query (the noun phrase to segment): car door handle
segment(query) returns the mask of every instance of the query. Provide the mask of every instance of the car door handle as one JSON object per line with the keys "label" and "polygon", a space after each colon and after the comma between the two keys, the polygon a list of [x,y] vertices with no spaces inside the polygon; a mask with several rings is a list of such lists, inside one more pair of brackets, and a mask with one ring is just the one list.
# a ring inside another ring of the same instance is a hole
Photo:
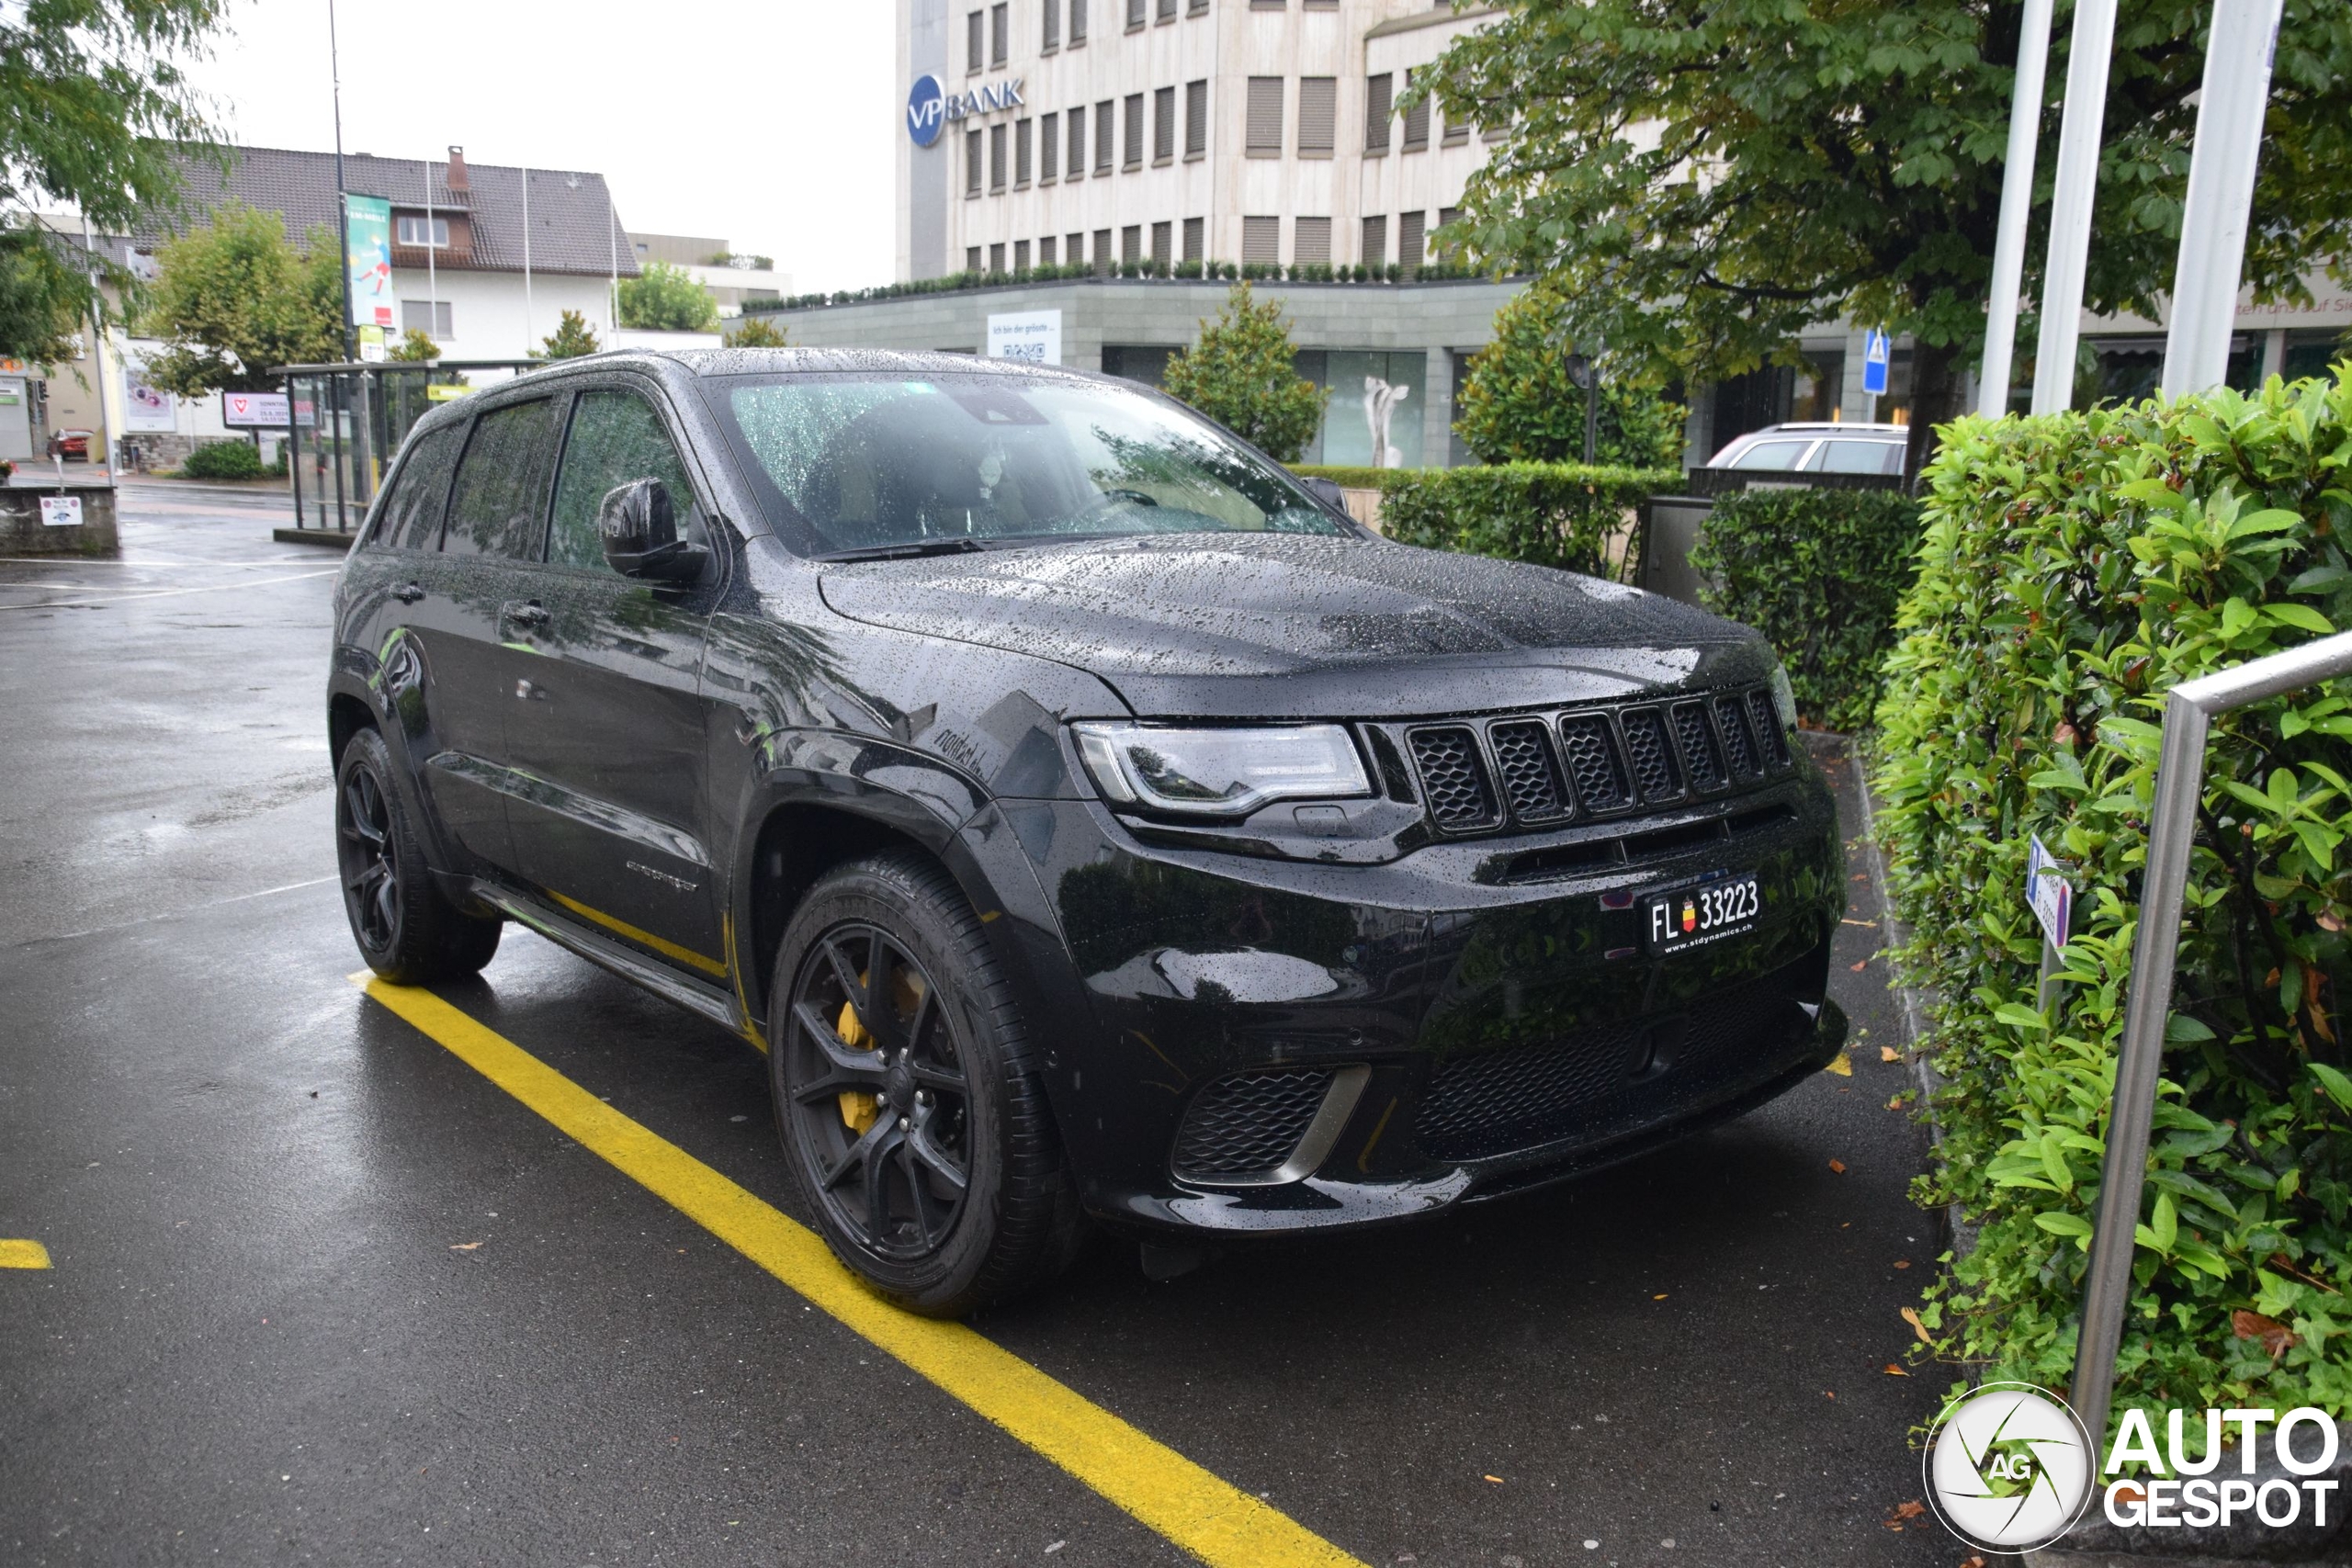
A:
{"label": "car door handle", "polygon": [[545,627],[551,619],[550,613],[537,602],[510,603],[503,610],[503,617],[512,624],[527,627]]}
{"label": "car door handle", "polygon": [[407,582],[400,585],[391,590],[391,596],[403,604],[413,604],[424,597],[425,592],[421,585],[415,582]]}

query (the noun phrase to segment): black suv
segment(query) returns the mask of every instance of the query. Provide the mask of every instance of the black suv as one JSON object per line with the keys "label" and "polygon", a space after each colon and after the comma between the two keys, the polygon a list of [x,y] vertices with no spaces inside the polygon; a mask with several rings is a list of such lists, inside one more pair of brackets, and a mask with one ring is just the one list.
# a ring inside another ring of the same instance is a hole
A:
{"label": "black suv", "polygon": [[1255,449],[1162,396],[1106,378],[961,356],[785,350],[598,355],[526,375],[428,413],[405,445],[338,583],[329,706],[345,903],[367,962],[396,982],[445,981],[482,968],[510,919],[739,1034],[768,1054],[780,1134],[830,1244],[875,1286],[917,1312],[959,1314],[1057,1269],[1090,1217],[1182,1251],[1207,1238],[1400,1221],[1583,1171],[1762,1103],[1826,1063],[1846,1032],[1824,989],[1844,869],[1829,790],[1793,737],[1787,686],[1767,646],[1744,628],[1610,581],[1385,543]]}

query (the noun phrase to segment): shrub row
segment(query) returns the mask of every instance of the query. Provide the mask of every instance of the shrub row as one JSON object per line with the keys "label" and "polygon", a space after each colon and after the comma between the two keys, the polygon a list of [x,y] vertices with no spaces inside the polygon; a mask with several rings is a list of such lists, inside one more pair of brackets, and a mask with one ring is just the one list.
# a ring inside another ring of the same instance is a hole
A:
{"label": "shrub row", "polygon": [[1233,280],[1388,284],[1469,279],[1484,275],[1462,264],[1440,261],[1423,264],[1408,279],[1400,265],[1206,262],[1136,261],[1101,265],[1081,262],[1006,270],[966,270],[933,278],[903,281],[863,288],[791,296],[776,300],[749,300],[741,308],[749,315],[945,292],[998,288],[1036,282],[1080,280],[1101,276],[1129,279]]}
{"label": "shrub row", "polygon": [[[1905,637],[1885,665],[1876,785],[1899,908],[1914,931],[1901,962],[1939,998],[1932,1041],[1948,1084],[1937,1109],[1946,1135],[1920,1197],[1961,1203],[1983,1226],[1974,1247],[1931,1287],[1922,1315],[1940,1356],[1985,1362],[1984,1375],[2064,1388],[2069,1376],[2133,939],[2164,694],[2177,682],[2302,642],[2352,621],[2345,539],[2352,525],[2352,368],[2334,379],[2086,413],[1955,424],[1928,473],[1920,575],[1899,615]],[[2118,1407],[2318,1407],[2352,1413],[2352,1079],[2346,1079],[2347,834],[2352,834],[2352,694],[2342,684],[2267,701],[2214,723],[2118,1382]],[[2021,887],[2032,834],[2073,866],[2075,924],[2060,1000],[2048,1015],[2036,1005],[2037,936]]]}
{"label": "shrub row", "polygon": [[1575,464],[1520,462],[1445,468],[1374,469],[1342,467],[1301,467],[1295,471],[1356,488],[1377,488],[1382,491],[1381,529],[1388,538],[1410,545],[1476,553],[1622,580],[1629,577],[1639,561],[1635,511],[1647,496],[1673,487],[1679,476],[1671,471]]}
{"label": "shrub row", "polygon": [[243,440],[211,441],[195,446],[177,470],[180,477],[199,479],[255,479],[273,470],[264,465],[254,446]]}
{"label": "shrub row", "polygon": [[1702,576],[1702,601],[1708,608],[1762,631],[1784,661],[1801,715],[1829,729],[1852,731],[1867,726],[1878,697],[1878,666],[1894,644],[1895,614],[1916,574],[1921,525],[1918,502],[1895,491],[1790,488],[1747,490],[1717,499],[1702,527],[1690,564]]}

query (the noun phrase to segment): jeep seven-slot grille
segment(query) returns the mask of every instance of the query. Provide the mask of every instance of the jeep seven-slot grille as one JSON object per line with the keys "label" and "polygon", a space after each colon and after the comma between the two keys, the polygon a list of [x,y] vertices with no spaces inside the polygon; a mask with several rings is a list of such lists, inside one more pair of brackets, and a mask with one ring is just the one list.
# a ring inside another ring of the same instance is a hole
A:
{"label": "jeep seven-slot grille", "polygon": [[1170,1164],[1179,1178],[1206,1182],[1263,1179],[1275,1173],[1291,1156],[1318,1111],[1335,1074],[1328,1067],[1256,1072],[1227,1077],[1210,1085],[1193,1101],[1180,1130]]}
{"label": "jeep seven-slot grille", "polygon": [[1793,759],[1770,689],[1758,686],[1664,705],[1578,709],[1550,716],[1523,715],[1411,727],[1404,736],[1432,823],[1442,832],[1455,835],[1548,826],[1703,797],[1735,785],[1748,786],[1788,769]]}

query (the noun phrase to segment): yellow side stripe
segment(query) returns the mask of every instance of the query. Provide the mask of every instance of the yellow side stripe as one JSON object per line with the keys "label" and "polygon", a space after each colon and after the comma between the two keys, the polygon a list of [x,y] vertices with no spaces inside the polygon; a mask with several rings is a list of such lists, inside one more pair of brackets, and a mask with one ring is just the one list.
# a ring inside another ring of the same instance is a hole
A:
{"label": "yellow side stripe", "polygon": [[744,1189],[623,1114],[455,1007],[423,988],[396,987],[364,973],[354,977],[374,999],[463,1060],[515,1099],[831,1315],[1175,1544],[1216,1568],[1364,1568],[1363,1562],[962,1325],[912,1316],[877,1299],[830,1253],[820,1237]]}
{"label": "yellow side stripe", "polygon": [[47,1269],[52,1266],[48,1251],[40,1241],[28,1239],[0,1239],[0,1269]]}
{"label": "yellow side stripe", "polygon": [[549,897],[561,907],[602,927],[664,955],[715,976],[724,977],[728,972],[724,964],[641,930],[549,888]]}

